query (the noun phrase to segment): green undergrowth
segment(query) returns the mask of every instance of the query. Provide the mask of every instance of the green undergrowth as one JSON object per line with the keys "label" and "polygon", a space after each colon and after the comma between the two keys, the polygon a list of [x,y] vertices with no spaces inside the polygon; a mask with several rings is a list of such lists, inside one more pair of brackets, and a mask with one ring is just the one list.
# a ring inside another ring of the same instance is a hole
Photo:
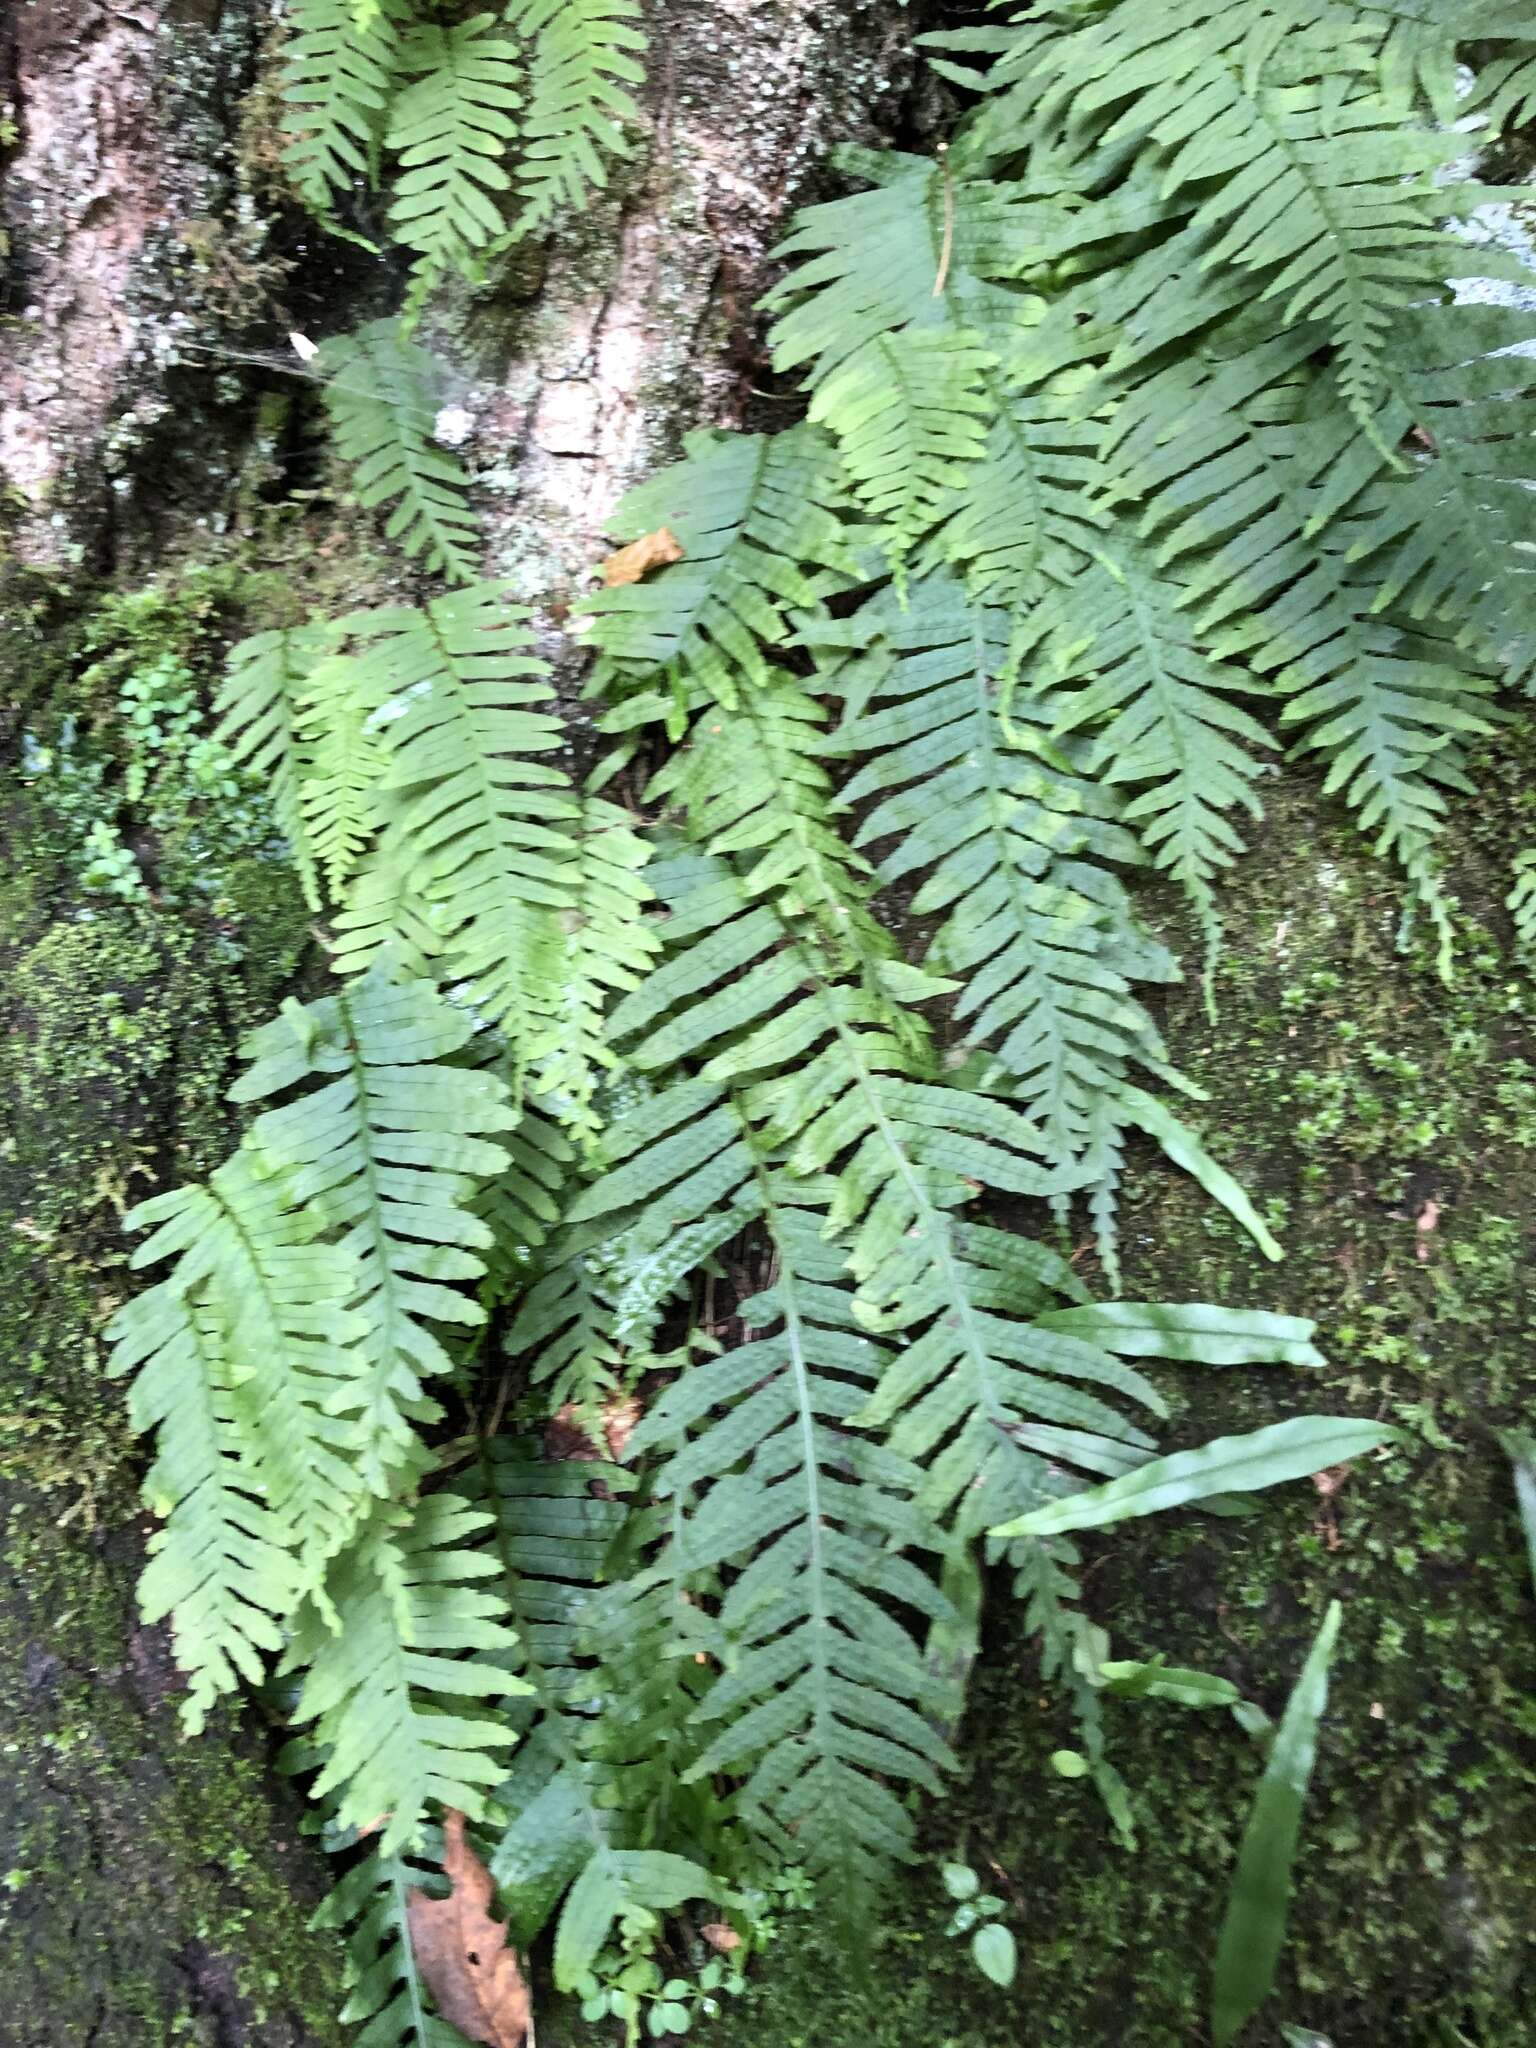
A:
{"label": "green undergrowth", "polygon": [[[1508,1473],[1496,1436],[1536,1402],[1536,1318],[1528,1283],[1536,1192],[1536,1067],[1529,1026],[1536,989],[1508,962],[1499,856],[1530,821],[1533,751],[1529,730],[1509,734],[1481,782],[1456,880],[1468,935],[1455,984],[1440,986],[1427,953],[1397,950],[1397,892],[1299,779],[1266,789],[1267,820],[1235,882],[1214,1025],[1193,986],[1178,992],[1167,1015],[1174,1059],[1211,1089],[1202,1124],[1286,1243],[1286,1265],[1266,1268],[1234,1227],[1148,1158],[1130,1190],[1124,1245],[1127,1295],[1258,1303],[1316,1314],[1329,1364],[1312,1402],[1408,1424],[1412,1448],[1347,1474],[1333,1496],[1293,1485],[1237,1525],[1196,1516],[1126,1526],[1087,1544],[1087,1604],[1121,1658],[1154,1654],[1221,1674],[1277,1713],[1329,1596],[1345,1601],[1345,1630],[1304,1840],[1281,1990],[1253,2041],[1278,2044],[1280,2018],[1322,2030],[1338,2048],[1518,2048],[1536,2040],[1530,1993],[1536,1964],[1536,1619]],[[1053,1777],[1047,1758],[1073,1737],[1067,1714],[1040,1687],[1017,1607],[999,1585],[962,1741],[963,1781],[925,1823],[926,1862],[860,1972],[839,1959],[841,1934],[792,1921],[744,2009],[718,2025],[717,2041],[789,2048],[1003,2048],[1179,2048],[1200,2038],[1209,1963],[1259,1756],[1230,1720],[1161,1703],[1108,1703],[1110,1753],[1134,1792],[1140,1846],[1120,1851],[1083,1784]],[[1021,1961],[1015,1988],[997,1992],[942,1935],[950,1911],[937,1865],[958,1854],[1007,1901]],[[1173,1447],[1282,1419],[1297,1397],[1279,1377],[1214,1373],[1163,1380],[1178,1408]]]}

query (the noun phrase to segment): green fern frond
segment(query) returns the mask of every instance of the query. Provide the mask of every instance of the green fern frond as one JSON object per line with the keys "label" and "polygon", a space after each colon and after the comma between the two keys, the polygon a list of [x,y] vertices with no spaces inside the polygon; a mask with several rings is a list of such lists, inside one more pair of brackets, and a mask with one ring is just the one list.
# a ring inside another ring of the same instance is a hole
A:
{"label": "green fern frond", "polygon": [[337,196],[359,181],[372,185],[377,173],[378,155],[399,58],[398,26],[405,9],[395,0],[378,0],[366,20],[360,18],[352,0],[291,0],[291,36],[284,49],[279,88],[283,99],[284,164],[302,200],[315,214],[328,215]]}
{"label": "green fern frond", "polygon": [[559,1106],[563,1120],[589,1144],[602,1128],[593,1101],[601,1078],[618,1064],[606,1041],[605,1013],[613,996],[635,988],[651,964],[659,945],[644,913],[650,897],[642,872],[650,851],[622,810],[591,796],[583,798],[577,820],[568,906],[561,915],[567,933],[561,1009],[542,1044],[535,1041],[530,1053],[542,1095]]}
{"label": "green fern frond", "polygon": [[479,1586],[500,1573],[499,1562],[479,1544],[492,1518],[451,1495],[434,1493],[409,1512],[383,1507],[328,1573],[322,1606],[312,1602],[299,1613],[282,1669],[304,1674],[294,1718],[327,1753],[314,1785],[314,1797],[335,1796],[339,1825],[378,1832],[381,1855],[416,1846],[429,1803],[479,1816],[506,1767],[498,1755],[516,1739],[504,1717],[472,1719],[456,1703],[500,1701],[527,1691],[524,1684],[492,1660],[515,1644],[502,1595]]}
{"label": "green fern frond", "polygon": [[744,1820],[800,1859],[815,1876],[869,1888],[887,1863],[911,1854],[912,1826],[901,1789],[915,1784],[932,1790],[952,1757],[928,1718],[940,1692],[892,1605],[939,1622],[949,1607],[912,1555],[939,1549],[940,1538],[911,1505],[918,1473],[842,1425],[864,1405],[886,1359],[860,1330],[841,1279],[844,1261],[819,1235],[815,1219],[764,1192],[776,1278],[768,1292],[743,1306],[744,1320],[768,1331],[713,1360],[694,1365],[654,1403],[636,1433],[634,1449],[663,1448],[657,1487],[681,1507],[666,1527],[687,1571],[727,1575],[712,1634],[724,1668],[705,1694],[697,1715],[711,1739],[688,1773],[695,1780],[723,1770],[744,1778],[737,1805]]}
{"label": "green fern frond", "polygon": [[298,795],[306,848],[332,900],[339,900],[365,849],[370,845],[380,825],[379,787],[387,770],[388,756],[372,720],[376,707],[361,686],[362,666],[345,654],[332,651],[314,664],[302,685],[299,724],[303,763]]}
{"label": "green fern frond", "polygon": [[629,87],[640,84],[645,76],[639,59],[647,45],[637,0],[513,0],[507,11],[508,24],[531,43],[527,76],[527,98],[517,179],[524,201],[515,226],[519,237],[547,230],[561,209],[576,213],[592,191],[607,185],[607,160],[631,154],[623,128],[639,116]]}
{"label": "green fern frond", "polygon": [[1199,268],[1238,275],[1275,307],[1276,326],[1316,319],[1334,340],[1340,386],[1353,413],[1370,432],[1382,397],[1382,363],[1392,323],[1402,309],[1436,291],[1445,272],[1445,243],[1437,228],[1450,206],[1432,182],[1461,146],[1447,134],[1413,129],[1377,87],[1369,21],[1344,21],[1335,9],[1317,23],[1302,10],[1253,11],[1212,0],[1177,0],[1153,14],[1125,4],[1057,24],[1038,44],[1038,97],[1030,110],[1031,125],[1062,130],[1085,158],[1124,146],[1145,153],[1161,199],[1186,215],[1200,243]]}
{"label": "green fern frond", "polygon": [[963,978],[954,1014],[968,1042],[993,1049],[1043,1136],[1048,1158],[1065,1167],[1102,1153],[1102,1113],[1136,1062],[1163,1073],[1166,1058],[1156,1025],[1131,992],[1133,981],[1169,982],[1178,974],[1170,955],[1138,927],[1114,868],[1144,861],[1137,839],[1120,824],[1114,796],[1026,728],[1005,726],[1000,703],[1007,616],[974,608],[952,578],[935,576],[913,587],[904,610],[880,595],[843,623],[819,622],[811,638],[825,680],[854,700],[833,742],[834,752],[862,764],[842,792],[841,804],[862,814],[856,844],[896,839],[878,870],[883,886],[902,887],[923,876],[911,906],[917,916],[945,915],[925,961],[930,970]]}
{"label": "green fern frond", "polygon": [[[592,1963],[621,1913],[642,1910],[664,1912],[689,1898],[715,1896],[717,1884],[697,1862],[643,1846],[644,1817],[637,1809],[635,1768],[651,1781],[676,1780],[670,1744],[648,1727],[645,1763],[616,1771],[602,1753],[622,1740],[615,1725],[636,1706],[633,1686],[603,1710],[612,1676],[594,1662],[603,1631],[591,1621],[600,1586],[630,1512],[621,1496],[634,1486],[633,1476],[607,1463],[549,1461],[524,1442],[485,1442],[472,1490],[495,1514],[497,1551],[520,1640],[515,1669],[529,1690],[510,1710],[524,1731],[509,1773],[496,1789],[495,1806],[507,1819],[489,1855],[489,1865],[516,1940],[526,1945],[555,1918],[557,1979],[565,1989]],[[679,1727],[690,1709],[692,1689],[673,1680],[669,1686]]]}
{"label": "green fern frond", "polygon": [[322,390],[341,456],[354,470],[353,482],[360,502],[370,510],[393,503],[385,530],[411,560],[420,556],[425,569],[463,583],[473,579],[476,521],[465,499],[468,480],[457,458],[430,438],[429,428],[439,406],[437,367],[430,355],[404,336],[396,323],[386,319],[370,323],[349,336],[334,336],[321,345],[316,360],[324,379]]}
{"label": "green fern frond", "polygon": [[1536,672],[1536,372],[1526,352],[1534,331],[1531,313],[1489,304],[1411,308],[1393,330],[1390,368],[1405,421],[1419,446],[1409,476],[1384,482],[1351,532],[1350,560],[1367,563],[1366,573],[1380,584],[1373,609],[1399,605],[1417,620],[1435,614],[1455,630],[1470,625],[1512,680],[1530,685]]}
{"label": "green fern frond", "polygon": [[303,1082],[320,1084],[257,1119],[246,1143],[286,1177],[296,1198],[313,1204],[341,1234],[341,1246],[356,1269],[363,1367],[331,1401],[332,1412],[358,1418],[359,1474],[370,1492],[389,1496],[419,1482],[430,1462],[416,1432],[443,1413],[422,1382],[447,1373],[451,1363],[434,1325],[475,1326],[485,1313],[465,1285],[480,1281],[492,1234],[473,1209],[480,1185],[507,1169],[508,1153],[487,1135],[512,1131],[518,1120],[496,1076],[445,1063],[470,1039],[474,1022],[421,981],[396,981],[382,965],[338,993],[302,1007],[294,1005],[246,1039],[241,1049],[253,1065],[230,1092],[236,1101],[258,1101]]}
{"label": "green fern frond", "polygon": [[299,875],[307,903],[313,911],[320,908],[318,865],[309,841],[302,798],[310,764],[310,744],[303,730],[304,687],[310,674],[335,647],[336,631],[326,622],[308,622],[302,626],[259,633],[232,646],[213,705],[216,721],[213,738],[264,787]]}
{"label": "green fern frond", "polygon": [[[686,458],[626,496],[608,523],[613,536],[624,542],[666,525],[683,548],[683,558],[658,576],[595,594],[582,608],[597,618],[590,637],[601,655],[592,689],[614,698],[636,680],[696,680],[724,705],[734,704],[739,684],[765,680],[768,650],[789,638],[788,608],[814,605],[824,593],[854,581],[854,565],[842,520],[846,495],[832,442],[808,427],[769,438],[696,431],[686,438]],[[646,697],[631,714],[636,721],[655,717],[655,698]],[[672,714],[678,731],[686,715],[686,700]],[[609,729],[620,729],[619,717],[609,716]]]}
{"label": "green fern frond", "polygon": [[1167,432],[1148,431],[1154,411],[1132,409],[1143,423],[1125,436],[1127,488],[1149,502],[1144,524],[1156,537],[1156,557],[1178,581],[1191,628],[1211,659],[1224,664],[1239,657],[1282,698],[1281,725],[1307,725],[1301,746],[1321,753],[1329,768],[1327,789],[1343,793],[1381,849],[1397,858],[1441,932],[1442,963],[1448,959],[1451,933],[1433,851],[1446,811],[1444,790],[1464,791],[1463,742],[1490,729],[1483,706],[1491,685],[1449,636],[1411,635],[1377,610],[1381,587],[1369,561],[1352,564],[1353,541],[1380,545],[1361,513],[1382,470],[1382,458],[1341,407],[1327,408],[1324,392],[1297,388],[1291,370],[1306,348],[1304,335],[1232,358],[1171,372],[1183,395],[1165,411]]}
{"label": "green fern frond", "polygon": [[[564,771],[543,760],[561,745],[560,722],[545,708],[552,696],[544,665],[531,655],[525,609],[508,603],[502,586],[485,582],[431,601],[423,608],[399,607],[360,617],[379,725],[392,759],[385,785],[396,804],[377,857],[337,921],[339,966],[351,972],[405,937],[408,951],[430,945],[444,977],[464,983],[484,1022],[498,1026],[524,1051],[560,1013],[565,971],[564,917],[572,903],[573,828],[580,811]],[[402,930],[399,912],[418,921]]]}
{"label": "green fern frond", "polygon": [[139,1585],[140,1610],[151,1623],[171,1616],[176,1658],[191,1687],[181,1715],[190,1732],[198,1731],[212,1702],[243,1679],[256,1684],[264,1675],[264,1657],[282,1648],[282,1623],[296,1604],[301,1582],[291,1554],[292,1528],[265,1502],[260,1467],[244,1451],[250,1399],[239,1394],[251,1375],[230,1366],[234,1327],[214,1290],[161,1285],[130,1300],[110,1325],[115,1375],[138,1370],[129,1401],[129,1418],[136,1431],[157,1432],[156,1456],[142,1488],[146,1505],[166,1523],[150,1541],[150,1560]]}
{"label": "green fern frond", "polygon": [[921,538],[939,525],[952,497],[966,494],[970,468],[982,454],[994,412],[984,376],[996,361],[974,337],[958,332],[912,330],[879,337],[840,364],[815,391],[808,417],[836,433],[853,493],[874,522],[876,535],[898,568]]}
{"label": "green fern frond", "polygon": [[315,1930],[342,1932],[346,1939],[348,1996],[338,2016],[342,2024],[361,2027],[360,2048],[462,2048],[462,2037],[432,2011],[429,1994],[416,1961],[409,1930],[408,1907],[413,1890],[431,1891],[440,1874],[429,1859],[433,1843],[425,1842],[418,1858],[374,1850],[352,1866],[316,1910],[309,1925]]}
{"label": "green fern frond", "polygon": [[[349,1399],[361,1368],[357,1267],[345,1247],[324,1241],[327,1218],[247,1143],[213,1173],[208,1182],[151,1198],[124,1219],[131,1230],[155,1227],[132,1256],[135,1268],[175,1258],[168,1276],[124,1307],[109,1326],[114,1372],[140,1374],[132,1409],[145,1428],[161,1422],[165,1455],[156,1468],[153,1506],[167,1518],[156,1542],[156,1576],[146,1593],[159,1613],[169,1612],[179,1658],[192,1683],[183,1718],[195,1729],[211,1703],[270,1641],[269,1615],[285,1585],[296,1595],[318,1584],[328,1561],[352,1536],[367,1499],[356,1460],[358,1428],[332,1405]],[[291,1577],[280,1572],[270,1552],[278,1543],[291,1555]]]}
{"label": "green fern frond", "polygon": [[1076,660],[1063,653],[1061,667],[1069,679],[1061,688],[1048,660],[1038,686],[1051,694],[1054,737],[1087,730],[1093,737],[1092,766],[1108,783],[1132,788],[1122,815],[1137,827],[1149,854],[1190,896],[1213,948],[1220,934],[1212,881],[1244,848],[1227,815],[1234,809],[1263,814],[1254,787],[1260,767],[1248,748],[1266,749],[1274,743],[1252,716],[1230,700],[1238,694],[1264,694],[1263,686],[1239,669],[1215,660],[1194,632],[1176,579],[1132,546],[1116,542],[1058,601],[1061,638],[1070,635],[1083,646]]}
{"label": "green fern frond", "polygon": [[452,268],[475,280],[481,254],[507,234],[497,197],[510,189],[513,180],[501,161],[517,136],[515,113],[524,99],[517,45],[495,33],[499,17],[486,11],[450,27],[420,23],[404,41],[399,60],[408,80],[392,105],[385,143],[399,162],[389,220],[398,241],[419,253],[411,301],[416,305],[443,270]]}

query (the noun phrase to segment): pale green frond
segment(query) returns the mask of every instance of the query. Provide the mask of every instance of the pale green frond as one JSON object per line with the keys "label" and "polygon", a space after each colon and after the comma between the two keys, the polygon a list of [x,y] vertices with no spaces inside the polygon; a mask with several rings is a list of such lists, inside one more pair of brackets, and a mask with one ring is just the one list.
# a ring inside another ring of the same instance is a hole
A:
{"label": "pale green frond", "polygon": [[135,1297],[119,1311],[109,1329],[114,1375],[138,1370],[129,1398],[129,1418],[135,1430],[156,1432],[156,1456],[142,1487],[146,1506],[165,1524],[150,1541],[150,1561],[139,1584],[140,1609],[150,1623],[170,1617],[177,1664],[190,1684],[182,1721],[196,1733],[215,1699],[241,1682],[261,1683],[265,1658],[282,1647],[282,1624],[297,1602],[300,1581],[291,1552],[292,1531],[265,1502],[260,1465],[247,1454],[237,1389],[250,1370],[234,1365],[239,1339],[216,1287],[183,1289],[173,1278]]}
{"label": "pale green frond", "polygon": [[496,1704],[527,1689],[493,1659],[515,1643],[503,1595],[484,1583],[500,1576],[499,1560],[480,1546],[491,1517],[450,1494],[432,1494],[408,1512],[382,1508],[330,1570],[324,1591],[331,1622],[313,1604],[301,1612],[284,1660],[284,1671],[304,1673],[294,1718],[327,1753],[313,1790],[317,1798],[334,1793],[339,1824],[378,1833],[381,1854],[416,1846],[429,1803],[478,1817],[505,1768],[500,1752],[512,1746],[515,1734]]}
{"label": "pale green frond", "polygon": [[566,936],[563,921],[571,906],[578,803],[563,769],[547,760],[562,744],[544,664],[531,655],[525,608],[509,603],[502,585],[486,582],[415,606],[374,613],[366,655],[378,726],[391,755],[386,785],[396,804],[376,862],[337,920],[340,966],[354,971],[400,940],[404,917],[408,941],[432,947],[440,975],[463,986],[482,1020],[498,1027],[524,1052],[560,1013],[564,990]]}
{"label": "pale green frond", "polygon": [[214,740],[228,750],[236,765],[247,769],[263,786],[288,846],[311,910],[320,908],[317,860],[309,841],[302,798],[312,759],[312,746],[303,729],[304,689],[309,675],[334,648],[336,632],[327,621],[309,621],[301,626],[258,633],[232,646],[214,701]]}
{"label": "pale green frond", "polygon": [[508,1168],[508,1153],[489,1136],[512,1131],[518,1120],[504,1084],[491,1074],[445,1063],[470,1039],[474,1021],[421,981],[397,980],[382,964],[336,994],[301,1007],[294,1005],[245,1040],[242,1050],[253,1066],[230,1092],[239,1101],[256,1101],[303,1083],[320,1083],[255,1120],[246,1144],[331,1224],[356,1269],[363,1366],[331,1400],[331,1412],[357,1418],[360,1479],[383,1497],[418,1483],[431,1462],[417,1432],[443,1413],[422,1383],[452,1368],[438,1329],[476,1326],[485,1315],[473,1292],[493,1238],[474,1207],[481,1188]]}
{"label": "pale green frond", "polygon": [[645,913],[651,897],[642,872],[650,851],[624,811],[595,797],[584,797],[574,826],[575,846],[567,908],[560,914],[566,940],[560,1006],[543,1039],[532,1042],[528,1055],[537,1072],[540,1093],[587,1144],[594,1140],[602,1124],[593,1102],[601,1080],[619,1064],[607,1041],[605,1014],[613,999],[638,985],[660,946]]}
{"label": "pale green frond", "polygon": [[[345,1246],[327,1240],[327,1216],[250,1145],[244,1144],[200,1186],[184,1188],[141,1204],[125,1218],[129,1230],[156,1226],[132,1256],[136,1268],[174,1257],[177,1263],[160,1286],[194,1299],[217,1327],[236,1336],[239,1349],[230,1353],[228,1396],[240,1435],[243,1462],[298,1562],[301,1586],[315,1582],[327,1562],[350,1538],[367,1501],[356,1460],[359,1430],[332,1405],[346,1398],[363,1370],[362,1319],[352,1306],[358,1291],[357,1265]],[[176,1323],[161,1321],[162,1342],[175,1336]],[[134,1364],[147,1355],[135,1341],[128,1353]]]}
{"label": "pale green frond", "polygon": [[301,685],[298,723],[304,766],[297,797],[307,847],[324,880],[327,896],[337,901],[382,822],[378,793],[388,767],[388,755],[372,719],[376,708],[363,685],[363,666],[346,654],[332,651],[315,664]]}
{"label": "pale green frond", "polygon": [[841,363],[815,390],[808,417],[836,435],[854,495],[873,521],[876,536],[898,566],[910,554],[918,541],[940,524],[952,495],[967,492],[970,468],[982,454],[993,419],[993,401],[985,377],[996,361],[976,339],[961,332],[911,330],[878,337]]}
{"label": "pale green frond", "polygon": [[370,509],[393,505],[384,529],[410,560],[421,556],[423,568],[462,583],[473,579],[477,521],[466,503],[467,478],[456,456],[431,438],[431,424],[441,404],[436,364],[428,353],[404,336],[396,322],[387,319],[371,322],[350,335],[332,337],[322,344],[315,360],[324,378],[322,390],[340,455],[353,469],[353,486],[361,503]]}
{"label": "pale green frond", "polygon": [[505,15],[509,25],[531,43],[517,183],[524,202],[515,222],[518,236],[547,231],[563,212],[574,213],[607,183],[609,160],[631,154],[624,128],[640,116],[630,88],[643,82],[642,55],[648,45],[637,0],[512,0]]}

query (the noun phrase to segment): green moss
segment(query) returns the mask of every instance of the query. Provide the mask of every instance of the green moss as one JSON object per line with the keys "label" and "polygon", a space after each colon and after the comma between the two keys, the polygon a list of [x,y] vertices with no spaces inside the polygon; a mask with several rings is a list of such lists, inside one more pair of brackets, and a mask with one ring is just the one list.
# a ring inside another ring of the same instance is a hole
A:
{"label": "green moss", "polygon": [[[67,828],[35,774],[10,789],[0,816],[7,848],[0,894],[0,972],[8,1006],[0,1078],[11,1113],[0,1141],[0,1509],[7,1569],[0,1595],[0,1880],[0,1979],[7,1991],[0,2036],[34,2048],[136,2048],[259,2041],[267,2048],[338,2042],[339,1960],[330,1940],[304,1932],[318,1877],[297,1836],[295,1804],[274,1795],[266,1746],[226,1724],[184,1743],[174,1723],[178,1680],[161,1630],[141,1627],[134,1612],[139,1448],[130,1439],[120,1392],[105,1379],[100,1330],[127,1283],[118,1216],[146,1179],[204,1171],[228,1148],[236,1126],[224,1097],[239,1032],[268,1013],[292,980],[307,938],[307,916],[281,863],[193,791],[175,789],[189,750],[172,747],[142,779],[142,813],[123,800],[124,830],[162,818],[145,885],[127,902],[83,888]],[[170,658],[200,683],[251,584],[189,579],[105,603],[81,622],[58,622],[40,602],[8,648],[19,664],[3,681],[38,733],[56,733],[70,715],[105,765],[100,787],[120,795],[137,758],[115,725],[124,680]],[[195,844],[206,887],[169,891],[158,876]]]}

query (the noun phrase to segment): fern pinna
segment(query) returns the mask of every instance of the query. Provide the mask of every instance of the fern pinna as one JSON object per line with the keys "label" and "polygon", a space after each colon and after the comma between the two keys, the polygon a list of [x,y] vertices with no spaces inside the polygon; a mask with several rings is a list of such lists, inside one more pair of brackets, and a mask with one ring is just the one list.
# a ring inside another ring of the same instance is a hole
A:
{"label": "fern pinna", "polygon": [[[1072,1541],[1008,1531],[1021,1515],[1148,1466],[1168,1405],[1156,1363],[1318,1365],[1308,1323],[1251,1309],[1118,1300],[1117,1186],[1141,1132],[1278,1258],[1267,1224],[1173,1101],[1201,1091],[1169,1063],[1155,1004],[1181,967],[1148,919],[1137,878],[1161,874],[1190,904],[1215,997],[1223,895],[1283,748],[1311,762],[1407,878],[1449,972],[1456,939],[1442,828],[1506,683],[1530,684],[1531,328],[1469,220],[1489,195],[1454,170],[1469,119],[1492,135],[1536,105],[1530,24],[1480,7],[1048,0],[1014,20],[927,37],[936,64],[974,103],[941,155],[846,153],[849,194],[799,214],[765,305],[776,372],[803,384],[806,419],[775,435],[699,433],[609,521],[620,543],[668,527],[680,558],[583,604],[605,763],[579,788],[527,614],[480,567],[467,469],[434,438],[442,390],[433,358],[394,321],[326,342],[318,369],[356,494],[434,587],[413,600],[265,630],[234,648],[217,702],[220,740],[268,794],[340,980],[252,1035],[236,1102],[269,1104],[206,1184],[155,1196],[130,1217],[158,1279],[119,1310],[111,1334],[137,1426],[157,1433],[145,1496],[162,1519],[142,1597],[172,1628],[194,1726],[220,1696],[276,1667],[295,1682],[295,1747],[353,1864],[321,1918],[349,1934],[364,2041],[444,2048],[405,1918],[447,1809],[467,1813],[519,1943],[552,1929],[559,1984],[609,1983],[679,1906],[704,1901],[750,1938],[763,1877],[798,1869],[847,1903],[913,1848],[915,1803],[948,1769],[985,1560],[1006,1566],[1116,1828],[1135,1826],[1098,1707],[1106,1640],[1080,1604]],[[342,222],[358,186],[388,178],[393,229],[418,261],[408,315],[449,268],[477,277],[512,238],[553,228],[625,150],[641,37],[632,0],[515,0],[498,14],[295,0],[283,74],[290,174],[307,204]],[[1059,1228],[1085,1209],[1098,1266],[1065,1257]],[[1522,853],[1509,905],[1528,948],[1536,898]]]}

